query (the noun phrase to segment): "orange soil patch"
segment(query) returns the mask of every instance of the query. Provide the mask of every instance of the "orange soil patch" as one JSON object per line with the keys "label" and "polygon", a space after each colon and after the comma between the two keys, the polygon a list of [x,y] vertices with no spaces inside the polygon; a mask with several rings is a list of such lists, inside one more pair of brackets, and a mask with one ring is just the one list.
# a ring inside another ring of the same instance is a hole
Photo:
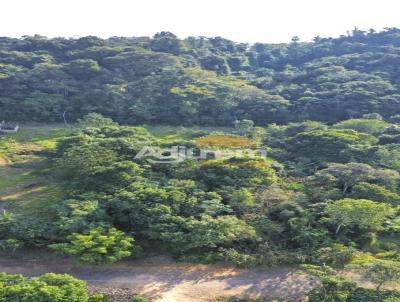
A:
{"label": "orange soil patch", "polygon": [[234,148],[239,148],[250,147],[254,146],[254,142],[248,138],[240,136],[232,135],[211,135],[207,136],[201,137],[195,140],[195,142],[198,146],[203,147],[213,147]]}

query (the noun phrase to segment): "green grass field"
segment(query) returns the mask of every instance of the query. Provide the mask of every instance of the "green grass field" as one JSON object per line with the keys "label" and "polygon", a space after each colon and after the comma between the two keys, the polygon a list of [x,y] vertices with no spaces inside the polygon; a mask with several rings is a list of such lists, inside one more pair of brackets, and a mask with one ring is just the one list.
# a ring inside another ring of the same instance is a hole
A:
{"label": "green grass field", "polygon": [[19,204],[27,205],[42,200],[53,200],[60,195],[60,189],[45,172],[50,164],[46,154],[54,150],[58,140],[68,134],[72,130],[64,128],[44,126],[39,127],[23,127],[17,134],[2,136],[0,138],[0,207],[5,208],[12,207]]}

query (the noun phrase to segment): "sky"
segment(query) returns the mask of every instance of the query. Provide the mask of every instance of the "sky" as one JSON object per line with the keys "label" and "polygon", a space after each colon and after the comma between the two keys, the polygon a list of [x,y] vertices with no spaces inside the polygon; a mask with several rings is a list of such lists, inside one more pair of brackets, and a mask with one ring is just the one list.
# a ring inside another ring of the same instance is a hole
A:
{"label": "sky", "polygon": [[373,28],[379,30],[388,27],[400,27],[400,1],[395,0],[229,0],[0,0],[0,36],[20,37],[24,35],[40,34],[49,37],[73,37],[93,35],[105,38],[112,36],[151,36],[160,31],[170,31],[182,38],[189,36],[221,36],[237,42],[267,42],[271,43],[288,42],[295,34],[303,41],[308,41],[318,35],[322,37],[336,37],[356,27],[363,29]]}

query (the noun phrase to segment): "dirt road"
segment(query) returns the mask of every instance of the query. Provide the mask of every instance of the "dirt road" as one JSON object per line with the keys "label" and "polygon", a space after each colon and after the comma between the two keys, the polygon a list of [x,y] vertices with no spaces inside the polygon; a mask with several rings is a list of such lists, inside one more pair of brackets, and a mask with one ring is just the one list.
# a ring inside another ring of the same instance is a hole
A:
{"label": "dirt road", "polygon": [[19,273],[28,276],[36,276],[47,272],[66,273],[85,280],[90,284],[100,287],[130,288],[136,292],[152,298],[159,302],[197,302],[214,301],[218,298],[232,296],[265,298],[265,302],[284,301],[292,302],[303,301],[305,292],[316,285],[307,276],[298,274],[288,268],[281,268],[274,270],[249,270],[217,265],[203,265],[179,263],[159,258],[151,258],[146,260],[123,262],[117,264],[106,266],[74,265],[67,261],[58,259],[40,260],[18,260],[0,259],[0,271],[10,273]]}

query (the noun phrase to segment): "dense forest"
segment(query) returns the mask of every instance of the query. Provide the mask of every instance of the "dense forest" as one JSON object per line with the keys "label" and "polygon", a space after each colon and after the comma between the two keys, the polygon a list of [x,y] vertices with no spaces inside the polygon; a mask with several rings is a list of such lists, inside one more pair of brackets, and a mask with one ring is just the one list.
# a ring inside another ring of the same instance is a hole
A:
{"label": "dense forest", "polygon": [[[320,278],[322,285],[310,292],[310,302],[368,302],[399,301],[400,293],[382,288],[400,278],[400,29],[390,28],[381,32],[356,30],[339,38],[315,38],[313,42],[301,42],[295,36],[289,44],[240,44],[221,38],[190,37],[182,41],[170,32],[157,33],[153,38],[109,38],[49,39],[40,36],[0,39],[0,119],[27,122],[66,122],[66,126],[55,131],[36,128],[0,138],[0,156],[16,167],[27,167],[36,180],[25,186],[31,191],[40,185],[51,185],[51,192],[17,201],[0,194],[3,212],[0,216],[0,248],[10,255],[21,249],[43,249],[64,255],[85,263],[109,264],[127,257],[140,258],[155,254],[167,254],[181,261],[208,263],[223,262],[245,267],[297,266]],[[199,160],[196,156],[167,163],[158,161],[157,155],[166,156],[178,145],[196,153],[204,149],[211,150],[210,156]],[[345,267],[353,269],[368,277],[377,285],[376,290],[360,288],[336,274]],[[33,290],[57,281],[57,275],[35,278]],[[15,282],[2,281],[0,297],[14,294]],[[0,180],[0,192],[13,185],[22,190],[21,179]],[[77,294],[76,302],[103,301],[103,297],[82,298]],[[143,157],[137,155],[150,145],[157,152]],[[24,301],[26,292],[20,291],[19,301]],[[20,284],[32,282],[18,276]],[[250,150],[263,151],[256,157]]]}
{"label": "dense forest", "polygon": [[193,125],[230,125],[234,119],[251,119],[258,125],[314,120],[332,123],[374,112],[386,118],[396,118],[400,107],[399,73],[400,51],[400,29],[389,28],[381,32],[355,30],[347,35],[336,38],[315,38],[313,42],[301,42],[295,36],[289,44],[246,44],[233,42],[223,38],[190,37],[182,41],[170,32],[157,33],[153,38],[144,37],[134,38],[113,37],[106,40],[91,36],[74,39],[56,38],[50,39],[40,36],[27,36],[20,39],[0,37],[0,119],[23,121],[62,121],[64,112],[67,120],[72,122],[90,112],[97,112],[111,117],[118,122],[130,124],[155,123]]}

